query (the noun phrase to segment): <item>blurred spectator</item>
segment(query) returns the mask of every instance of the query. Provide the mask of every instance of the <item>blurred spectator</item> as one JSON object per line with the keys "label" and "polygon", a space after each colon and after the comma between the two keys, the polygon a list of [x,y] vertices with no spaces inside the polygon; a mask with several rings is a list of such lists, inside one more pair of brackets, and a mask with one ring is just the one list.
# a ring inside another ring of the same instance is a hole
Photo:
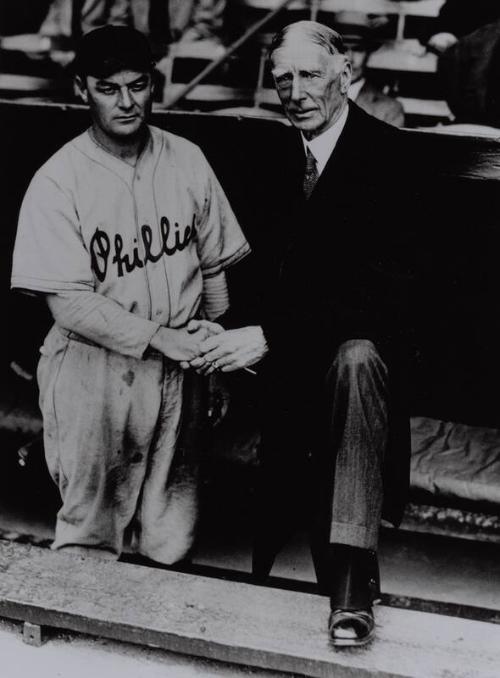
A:
{"label": "blurred spectator", "polygon": [[464,0],[446,0],[440,11],[439,16],[435,24],[435,31],[428,41],[426,46],[440,55],[456,43],[458,39],[473,32],[477,29],[489,23],[497,21],[500,17],[500,0],[475,0],[471,2]]}
{"label": "blurred spectator", "polygon": [[349,11],[342,11],[335,14],[334,27],[342,35],[352,67],[352,80],[348,97],[369,114],[387,123],[400,127],[404,125],[404,111],[402,105],[395,99],[383,93],[369,78],[367,71],[367,63],[370,53],[376,46],[373,39],[374,26],[369,17],[364,13]]}
{"label": "blurred spectator", "polygon": [[500,127],[500,21],[486,25],[461,38],[440,57],[439,71],[448,104],[456,118],[456,123],[472,123]]}
{"label": "blurred spectator", "polygon": [[[2,49],[15,50],[32,54],[50,52],[53,58],[60,59],[56,52],[73,50],[75,41],[84,34],[94,29],[108,24],[129,26],[133,26],[147,35],[155,50],[155,57],[161,57],[165,51],[165,45],[172,41],[169,17],[169,0],[53,0],[44,4],[44,14],[38,16],[38,23],[22,21],[24,14],[17,21],[11,22],[17,29],[8,31],[7,38],[1,38]],[[191,4],[189,0],[184,6]]]}
{"label": "blurred spectator", "polygon": [[180,39],[184,42],[192,42],[202,40],[208,40],[220,43],[224,25],[224,16],[228,0],[170,0],[169,10],[172,35],[174,39]]}
{"label": "blurred spectator", "polygon": [[43,35],[51,37],[64,37],[74,40],[93,29],[110,23],[118,25],[130,25],[132,21],[131,0],[53,0],[47,15],[40,28],[39,32]]}
{"label": "blurred spectator", "polygon": [[[44,14],[38,17],[38,23],[14,21],[17,26],[17,31],[10,30],[5,33],[0,42],[2,49],[23,52],[29,54],[46,53],[56,50],[72,50],[75,42],[84,34],[96,28],[110,23],[118,25],[132,25],[132,0],[53,0],[44,6]],[[153,0],[135,0],[135,2],[149,2]]]}

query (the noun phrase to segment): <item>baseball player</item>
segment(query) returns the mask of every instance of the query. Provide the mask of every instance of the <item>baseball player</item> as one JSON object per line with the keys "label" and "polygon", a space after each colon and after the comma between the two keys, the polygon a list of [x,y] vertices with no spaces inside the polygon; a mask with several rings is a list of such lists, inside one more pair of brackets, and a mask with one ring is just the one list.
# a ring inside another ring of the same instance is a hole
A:
{"label": "baseball player", "polygon": [[199,345],[208,330],[189,331],[189,321],[196,317],[215,318],[228,308],[224,270],[244,257],[250,250],[217,179],[199,148],[182,138],[146,124],[152,98],[152,63],[149,45],[140,32],[124,27],[106,26],[83,36],[75,60],[76,86],[91,112],[92,126],[61,148],[35,174],[22,203],[13,260],[12,287],[45,296],[55,322],[41,349],[38,376],[47,464],[62,496],[53,547],[102,558],[117,558],[122,551],[125,530],[130,528],[134,550],[153,560],[169,564],[183,558],[193,542],[197,504],[196,481],[203,410],[203,387],[199,375],[182,370],[180,363],[199,355]]}

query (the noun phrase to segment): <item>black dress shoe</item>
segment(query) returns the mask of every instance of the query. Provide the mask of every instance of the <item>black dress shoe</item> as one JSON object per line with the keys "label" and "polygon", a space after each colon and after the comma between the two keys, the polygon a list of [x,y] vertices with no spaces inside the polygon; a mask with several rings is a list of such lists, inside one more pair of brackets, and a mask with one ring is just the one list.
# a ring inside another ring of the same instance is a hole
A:
{"label": "black dress shoe", "polygon": [[328,627],[331,643],[335,646],[344,647],[365,645],[373,639],[374,634],[375,624],[372,609],[367,610],[332,610],[329,618]]}
{"label": "black dress shoe", "polygon": [[374,630],[374,619],[372,609],[372,605],[379,596],[378,560],[375,552],[365,549],[338,544],[331,544],[328,551],[329,580],[328,584],[331,610],[328,629],[332,643],[337,646],[352,646],[366,644],[373,638]]}

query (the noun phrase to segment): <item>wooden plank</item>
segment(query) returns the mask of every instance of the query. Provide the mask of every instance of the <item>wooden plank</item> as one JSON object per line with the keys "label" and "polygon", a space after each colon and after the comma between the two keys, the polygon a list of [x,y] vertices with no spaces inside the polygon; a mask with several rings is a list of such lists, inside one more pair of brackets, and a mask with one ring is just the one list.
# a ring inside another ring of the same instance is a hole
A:
{"label": "wooden plank", "polygon": [[274,120],[277,119],[287,125],[289,124],[286,118],[280,113],[256,106],[230,106],[224,108],[211,111],[212,115],[219,115],[243,118],[254,118]]}
{"label": "wooden plank", "polygon": [[[274,10],[278,5],[279,0],[243,0],[242,4],[246,6],[251,8],[263,10],[270,11]],[[308,8],[311,6],[303,0],[296,0],[295,2],[291,2],[284,11],[289,10],[294,10]]]}
{"label": "wooden plank", "polygon": [[415,115],[419,115],[451,120],[454,118],[446,101],[442,100],[438,100],[422,99],[406,97],[397,97],[397,98],[403,106],[405,113]]}
{"label": "wooden plank", "polygon": [[[405,97],[397,97],[402,104],[405,112],[409,114],[426,116],[452,120],[453,116],[446,101],[442,100],[421,99]],[[270,88],[263,88],[257,94],[256,99],[259,104],[263,104],[276,106],[280,106],[280,100],[275,90]]]}
{"label": "wooden plank", "polygon": [[383,45],[369,56],[368,63],[368,67],[372,69],[404,72],[427,73],[435,73],[437,70],[437,55],[428,52],[415,40],[402,40]]}
{"label": "wooden plank", "polygon": [[200,59],[212,61],[219,57],[225,52],[225,48],[220,44],[206,40],[198,40],[200,41],[186,42],[181,42],[175,43],[170,47],[169,56],[173,58],[181,58]]}
{"label": "wooden plank", "polygon": [[[462,137],[480,139],[485,138],[496,141],[497,145],[500,140],[500,128],[472,123],[455,123],[439,126],[435,128],[421,127],[420,131],[427,133],[432,132]],[[499,152],[495,155],[496,161],[494,167],[494,171],[498,172],[499,168]],[[488,176],[484,178],[498,178],[498,176]]]}
{"label": "wooden plank", "polygon": [[39,625],[28,622],[24,622],[23,627],[23,642],[27,644],[35,647],[39,647],[43,645],[45,641],[45,639],[42,627]]}
{"label": "wooden plank", "polygon": [[[397,14],[411,16],[437,17],[444,0],[429,0],[407,1],[383,0],[321,0],[320,5],[320,11],[337,11],[348,10],[368,13]],[[258,9],[273,10],[277,5],[277,0],[244,0],[244,5]],[[290,5],[288,9],[306,9],[310,8],[310,2],[297,0]]]}
{"label": "wooden plank", "polygon": [[326,631],[328,600],[316,595],[273,589],[120,563],[90,560],[9,542],[0,542],[0,616],[162,648],[171,651],[241,664],[325,678],[406,677],[446,678],[492,678],[498,675],[500,660],[500,626],[419,612],[381,607],[376,608],[377,639],[370,647],[353,650],[335,650],[329,644]]}
{"label": "wooden plank", "polygon": [[[254,90],[247,88],[235,88],[221,85],[211,84],[203,84],[196,87],[185,96],[186,100],[205,102],[219,101],[223,102],[236,101],[252,101]],[[167,100],[163,105],[176,96],[185,86],[185,84],[177,83],[171,83],[165,88]]]}
{"label": "wooden plank", "polygon": [[259,104],[265,104],[277,106],[280,106],[281,103],[278,94],[274,88],[261,88],[256,94],[256,99]]}
{"label": "wooden plank", "polygon": [[0,90],[19,91],[41,91],[54,90],[61,86],[61,83],[57,80],[39,77],[24,75],[0,73]]}
{"label": "wooden plank", "polygon": [[0,49],[5,50],[19,51],[34,54],[49,54],[51,47],[51,41],[50,37],[37,33],[33,34],[21,34],[5,36],[0,36]]}
{"label": "wooden plank", "polygon": [[348,10],[369,13],[398,14],[409,16],[437,17],[444,0],[423,0],[413,1],[377,0],[322,0],[321,5],[321,11],[335,11]]}

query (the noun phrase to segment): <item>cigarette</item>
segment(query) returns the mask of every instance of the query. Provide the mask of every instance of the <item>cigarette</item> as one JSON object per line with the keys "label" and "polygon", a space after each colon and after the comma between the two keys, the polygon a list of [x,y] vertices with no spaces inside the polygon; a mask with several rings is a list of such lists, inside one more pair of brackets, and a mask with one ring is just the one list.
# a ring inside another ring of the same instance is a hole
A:
{"label": "cigarette", "polygon": [[250,368],[246,367],[244,368],[243,368],[246,372],[255,376],[257,375],[257,372]]}

